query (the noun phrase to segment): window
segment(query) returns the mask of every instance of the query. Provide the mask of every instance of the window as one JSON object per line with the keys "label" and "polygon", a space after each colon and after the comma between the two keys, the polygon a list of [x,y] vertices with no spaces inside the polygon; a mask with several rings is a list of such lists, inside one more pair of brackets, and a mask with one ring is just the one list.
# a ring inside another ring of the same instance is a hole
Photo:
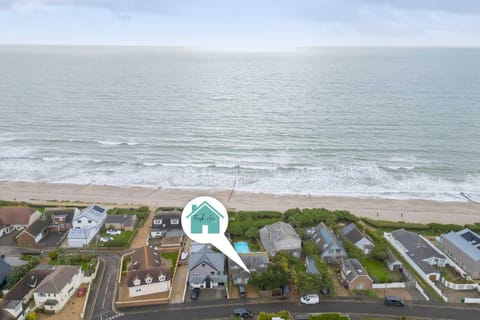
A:
{"label": "window", "polygon": [[170,221],[171,224],[174,225],[178,225],[179,223],[179,219],[177,218],[171,218]]}
{"label": "window", "polygon": [[148,284],[152,283],[153,279],[152,277],[146,277],[145,279],[145,283]]}
{"label": "window", "polygon": [[162,275],[159,276],[159,281],[165,281],[166,280],[166,276],[162,274]]}
{"label": "window", "polygon": [[136,286],[137,286],[141,284],[141,283],[140,279],[136,278],[135,280],[134,278],[133,285]]}
{"label": "window", "polygon": [[215,275],[215,272],[213,271],[209,273],[211,274],[209,275]]}
{"label": "window", "polygon": [[154,225],[155,224],[159,225],[162,224],[162,219],[155,219],[154,221]]}
{"label": "window", "polygon": [[92,224],[92,220],[88,220],[89,225],[91,222]]}
{"label": "window", "polygon": [[141,292],[141,288],[137,288],[136,287],[135,292],[139,293],[137,292]]}
{"label": "window", "polygon": [[38,295],[42,297],[46,297],[46,294],[44,293],[38,293]]}
{"label": "window", "polygon": [[202,267],[206,267],[206,264],[204,263],[201,264]]}
{"label": "window", "polygon": [[201,274],[197,271],[193,271],[193,275],[196,275],[197,276]]}

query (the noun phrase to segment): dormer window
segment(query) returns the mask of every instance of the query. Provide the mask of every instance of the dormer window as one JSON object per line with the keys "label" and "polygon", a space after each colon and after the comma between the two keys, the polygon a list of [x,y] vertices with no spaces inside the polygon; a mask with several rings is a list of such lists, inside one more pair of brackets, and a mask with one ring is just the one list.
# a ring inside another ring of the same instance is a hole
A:
{"label": "dormer window", "polygon": [[139,286],[141,284],[141,280],[139,278],[135,278],[133,281],[133,285],[135,286]]}
{"label": "dormer window", "polygon": [[174,225],[178,225],[179,223],[179,219],[177,218],[171,218],[170,221],[171,224]]}
{"label": "dormer window", "polygon": [[155,219],[154,222],[154,224],[158,225],[162,224],[162,219]]}
{"label": "dormer window", "polygon": [[148,284],[152,283],[153,279],[151,276],[147,276],[145,279],[145,283]]}
{"label": "dormer window", "polygon": [[162,274],[160,276],[159,274],[158,280],[162,282],[166,280],[166,276]]}

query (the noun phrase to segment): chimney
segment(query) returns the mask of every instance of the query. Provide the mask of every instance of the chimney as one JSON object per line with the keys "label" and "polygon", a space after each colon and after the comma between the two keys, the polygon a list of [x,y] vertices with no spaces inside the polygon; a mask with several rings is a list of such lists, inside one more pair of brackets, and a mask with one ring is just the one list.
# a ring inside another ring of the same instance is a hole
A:
{"label": "chimney", "polygon": [[193,204],[192,207],[192,212],[193,212],[197,209],[197,205]]}

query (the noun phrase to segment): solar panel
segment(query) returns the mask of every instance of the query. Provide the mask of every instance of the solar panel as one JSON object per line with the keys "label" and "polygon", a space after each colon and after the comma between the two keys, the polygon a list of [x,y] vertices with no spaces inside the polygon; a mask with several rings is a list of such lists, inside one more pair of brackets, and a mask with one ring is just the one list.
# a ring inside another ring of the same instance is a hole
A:
{"label": "solar panel", "polygon": [[93,207],[94,210],[99,212],[102,213],[106,210],[96,205]]}
{"label": "solar panel", "polygon": [[322,229],[321,232],[322,235],[326,242],[328,243],[332,242],[332,239],[330,235],[327,231],[326,229]]}

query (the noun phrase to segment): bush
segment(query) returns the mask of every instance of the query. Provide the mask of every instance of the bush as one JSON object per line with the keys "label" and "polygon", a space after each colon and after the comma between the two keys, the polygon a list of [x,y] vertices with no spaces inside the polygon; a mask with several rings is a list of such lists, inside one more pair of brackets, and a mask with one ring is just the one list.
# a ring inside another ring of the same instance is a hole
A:
{"label": "bush", "polygon": [[35,311],[30,311],[27,315],[25,319],[26,320],[36,320],[38,319],[36,314]]}
{"label": "bush", "polygon": [[362,250],[349,241],[344,241],[343,245],[346,251],[349,258],[357,258],[355,259],[362,260],[365,256],[365,255]]}
{"label": "bush", "polygon": [[339,210],[332,211],[323,208],[309,209],[305,209],[301,210],[297,208],[288,210],[284,214],[284,220],[295,228],[302,228],[316,225],[321,222],[323,222],[330,227],[334,228],[338,226],[338,222],[356,222],[360,219],[347,211]]}
{"label": "bush", "polygon": [[48,256],[49,256],[51,260],[56,260],[58,256],[58,252],[55,250],[50,252],[49,251]]}

